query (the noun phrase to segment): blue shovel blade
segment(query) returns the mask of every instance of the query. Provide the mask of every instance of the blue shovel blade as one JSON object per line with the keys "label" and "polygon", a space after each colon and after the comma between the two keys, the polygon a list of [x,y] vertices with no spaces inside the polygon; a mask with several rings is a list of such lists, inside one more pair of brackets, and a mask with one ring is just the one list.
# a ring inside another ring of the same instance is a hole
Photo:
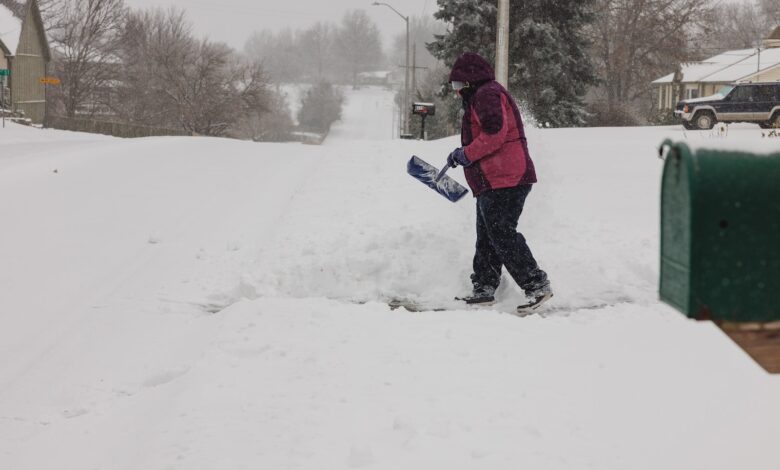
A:
{"label": "blue shovel blade", "polygon": [[437,178],[440,173],[439,169],[433,166],[416,156],[412,156],[407,165],[407,172],[413,177],[451,201],[456,202],[468,193],[468,190],[451,177],[444,175]]}

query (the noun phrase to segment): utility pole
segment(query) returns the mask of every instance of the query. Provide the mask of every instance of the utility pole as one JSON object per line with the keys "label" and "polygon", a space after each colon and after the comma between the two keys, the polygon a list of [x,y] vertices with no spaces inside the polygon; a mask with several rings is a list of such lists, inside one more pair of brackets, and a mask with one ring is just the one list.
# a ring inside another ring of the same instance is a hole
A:
{"label": "utility pole", "polygon": [[410,105],[416,100],[416,95],[417,89],[416,84],[417,82],[416,77],[416,73],[418,69],[428,69],[428,67],[418,66],[416,64],[416,43],[414,43],[412,50],[412,65],[405,70],[410,70],[411,76],[411,87],[410,96],[412,99]]}
{"label": "utility pole", "polygon": [[[413,64],[409,67],[405,69],[411,70],[412,82],[410,94],[411,96],[415,96],[416,90],[417,92],[416,85],[416,71],[419,70],[428,69],[428,67],[422,66],[416,66],[416,54],[413,48]],[[403,68],[403,66],[398,66]]]}
{"label": "utility pole", "polygon": [[409,89],[409,75],[410,71],[409,54],[410,41],[409,20],[408,16],[404,17],[401,15],[404,19],[406,23],[406,33],[405,56],[405,99],[403,108],[404,126],[404,133],[408,135],[409,133],[409,106],[410,102],[409,98],[410,94]]}
{"label": "utility pole", "polygon": [[409,17],[402,14],[392,6],[384,2],[375,2],[372,3],[373,6],[385,6],[389,8],[404,20],[406,24],[406,39],[405,62],[404,70],[405,72],[404,101],[401,107],[402,108],[401,115],[403,129],[402,134],[408,134],[409,116],[409,81],[410,65],[409,61],[410,39]]}
{"label": "utility pole", "polygon": [[498,0],[497,38],[496,39],[496,80],[507,89],[508,87],[508,66],[509,46],[508,42],[509,34],[509,14],[510,0]]}
{"label": "utility pole", "polygon": [[413,45],[412,54],[412,67],[411,71],[412,75],[411,84],[411,93],[412,101],[416,101],[416,93],[417,89],[416,84],[416,69],[417,71],[416,62],[416,41]]}

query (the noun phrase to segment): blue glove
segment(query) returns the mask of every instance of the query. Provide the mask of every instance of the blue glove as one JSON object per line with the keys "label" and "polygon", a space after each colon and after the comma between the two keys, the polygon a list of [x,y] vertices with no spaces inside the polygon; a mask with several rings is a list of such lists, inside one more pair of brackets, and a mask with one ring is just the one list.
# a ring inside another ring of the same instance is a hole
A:
{"label": "blue glove", "polygon": [[472,165],[472,162],[467,159],[464,149],[462,147],[456,149],[452,152],[450,154],[447,159],[447,162],[450,167],[454,168],[460,165],[464,167],[468,167]]}

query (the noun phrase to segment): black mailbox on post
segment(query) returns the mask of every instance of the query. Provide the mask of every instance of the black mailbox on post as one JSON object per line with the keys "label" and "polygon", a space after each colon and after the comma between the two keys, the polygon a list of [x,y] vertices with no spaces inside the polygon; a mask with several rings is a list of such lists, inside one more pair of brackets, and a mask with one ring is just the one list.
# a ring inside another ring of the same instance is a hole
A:
{"label": "black mailbox on post", "polygon": [[416,115],[427,116],[434,116],[436,108],[434,103],[415,102],[413,105],[412,113]]}
{"label": "black mailbox on post", "polygon": [[436,111],[435,104],[431,103],[423,102],[415,102],[412,106],[412,114],[421,116],[422,121],[421,124],[421,132],[420,139],[424,141],[426,137],[425,132],[425,124],[427,116],[434,116]]}

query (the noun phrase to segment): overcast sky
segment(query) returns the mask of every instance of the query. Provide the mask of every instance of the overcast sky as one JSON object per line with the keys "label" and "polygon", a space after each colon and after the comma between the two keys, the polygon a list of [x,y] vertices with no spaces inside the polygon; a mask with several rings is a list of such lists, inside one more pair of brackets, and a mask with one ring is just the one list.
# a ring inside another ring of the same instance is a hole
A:
{"label": "overcast sky", "polygon": [[[373,0],[195,0],[126,0],[127,6],[143,8],[158,6],[162,7],[175,6],[186,10],[197,34],[208,35],[210,39],[226,42],[235,48],[242,49],[246,40],[255,30],[270,29],[278,30],[287,27],[294,29],[304,28],[319,21],[338,22],[346,11],[356,9],[365,9],[379,27],[383,37],[383,44],[386,49],[395,35],[405,33],[405,22],[389,8],[382,6],[372,6]],[[405,15],[410,16],[432,15],[437,9],[437,0],[383,0]]]}

